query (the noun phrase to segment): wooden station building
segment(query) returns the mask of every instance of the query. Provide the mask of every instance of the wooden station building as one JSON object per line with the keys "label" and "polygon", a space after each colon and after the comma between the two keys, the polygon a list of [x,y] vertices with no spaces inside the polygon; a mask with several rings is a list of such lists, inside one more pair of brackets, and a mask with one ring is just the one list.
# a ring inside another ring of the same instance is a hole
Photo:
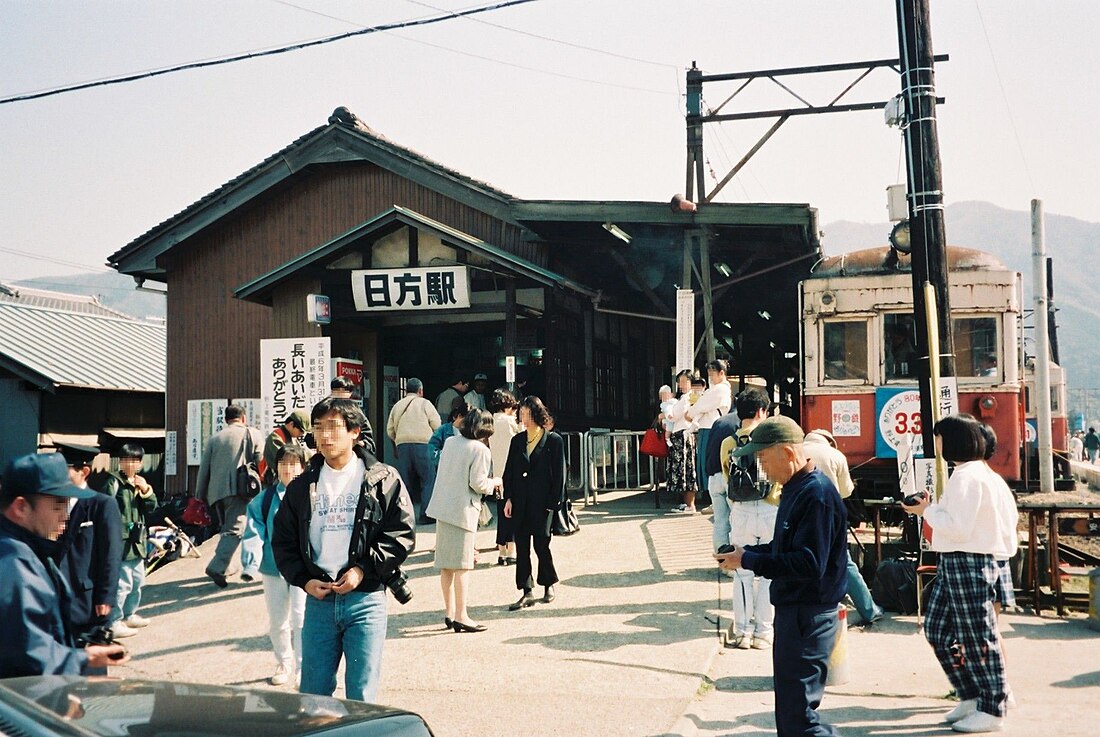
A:
{"label": "wooden station building", "polygon": [[[645,428],[655,415],[656,387],[670,381],[674,357],[676,285],[682,282],[685,239],[706,231],[715,275],[712,287],[717,353],[730,356],[736,373],[762,376],[782,387],[798,347],[797,282],[820,256],[815,210],[804,204],[706,204],[694,213],[675,211],[665,202],[523,201],[398,145],[367,127],[343,107],[326,122],[112,254],[109,262],[123,274],[168,285],[166,426],[184,442],[188,399],[259,396],[260,339],[329,335],[333,355],[364,360],[368,418],[383,438],[385,423],[380,395],[386,365],[425,381],[425,395],[432,399],[458,374],[487,373],[491,388],[505,383],[505,356],[516,356],[518,379],[547,402],[560,429]],[[307,318],[307,295],[327,295],[331,302],[331,324],[318,326]],[[167,480],[170,494],[193,488],[194,467]],[[697,328],[703,324],[702,299],[698,299]]]}

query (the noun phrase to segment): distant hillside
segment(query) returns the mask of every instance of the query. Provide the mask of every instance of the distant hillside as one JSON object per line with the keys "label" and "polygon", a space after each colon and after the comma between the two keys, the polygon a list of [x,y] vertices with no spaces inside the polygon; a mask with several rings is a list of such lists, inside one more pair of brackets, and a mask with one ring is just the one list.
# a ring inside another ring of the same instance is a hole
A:
{"label": "distant hillside", "polygon": [[[1047,253],[1052,258],[1061,363],[1067,369],[1069,387],[1074,388],[1100,387],[1100,288],[1093,263],[1100,241],[1100,224],[1048,213],[1045,217]],[[1025,301],[1030,308],[1032,289],[1031,236],[1030,213],[1026,211],[1010,211],[985,202],[962,202],[946,207],[946,231],[949,244],[980,249],[997,256],[1009,267],[1023,273]],[[872,224],[838,221],[824,227],[823,247],[829,255],[885,244],[891,227],[889,223]]]}
{"label": "distant hillside", "polygon": [[46,276],[14,282],[18,285],[74,294],[98,296],[101,304],[137,318],[147,318],[164,319],[166,315],[166,299],[161,296],[135,290],[135,283],[132,278],[115,272],[103,272],[61,276]]}

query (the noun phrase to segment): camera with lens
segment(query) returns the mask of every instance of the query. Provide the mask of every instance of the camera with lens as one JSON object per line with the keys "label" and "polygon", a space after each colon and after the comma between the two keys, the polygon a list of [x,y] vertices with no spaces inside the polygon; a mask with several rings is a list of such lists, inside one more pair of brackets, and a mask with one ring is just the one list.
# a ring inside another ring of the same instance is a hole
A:
{"label": "camera with lens", "polygon": [[104,623],[95,625],[81,634],[79,640],[81,644],[106,646],[114,643],[114,635],[112,630],[109,625]]}
{"label": "camera with lens", "polygon": [[723,554],[732,553],[736,551],[736,546],[732,544],[724,544],[718,548],[716,552],[719,554]]}
{"label": "camera with lens", "polygon": [[383,584],[392,592],[395,598],[400,604],[405,605],[413,598],[413,594],[411,590],[408,586],[408,579],[400,569],[396,569],[388,579],[383,580]]}
{"label": "camera with lens", "polygon": [[907,496],[902,500],[902,504],[906,506],[913,506],[927,499],[925,492],[919,492]]}

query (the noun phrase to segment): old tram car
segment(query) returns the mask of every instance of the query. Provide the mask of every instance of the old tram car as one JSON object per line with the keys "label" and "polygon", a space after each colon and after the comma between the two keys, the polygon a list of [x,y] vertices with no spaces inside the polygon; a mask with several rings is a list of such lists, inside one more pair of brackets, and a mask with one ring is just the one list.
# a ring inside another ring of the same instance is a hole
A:
{"label": "old tram car", "polygon": [[[921,431],[911,276],[908,257],[891,265],[889,247],[878,247],[824,259],[800,285],[803,369],[802,426],[829,429],[848,459],[863,498],[880,498],[897,490],[896,456],[904,435],[919,444]],[[960,411],[971,413],[994,428],[1000,440],[990,465],[1012,484],[1023,480],[1021,453],[1026,432],[1024,410],[1026,376],[1022,372],[1020,356],[1021,306],[1021,277],[992,256],[979,250],[949,247],[948,264]],[[1064,402],[1057,402],[1062,427],[1055,421],[1054,446],[1064,448],[1065,423]],[[1051,371],[1059,396],[1065,394],[1061,370]]]}

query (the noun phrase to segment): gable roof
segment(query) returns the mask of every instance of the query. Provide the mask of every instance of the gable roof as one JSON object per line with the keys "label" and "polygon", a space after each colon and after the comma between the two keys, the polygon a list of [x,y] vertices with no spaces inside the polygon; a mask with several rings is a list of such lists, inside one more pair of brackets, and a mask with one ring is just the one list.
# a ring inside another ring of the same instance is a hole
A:
{"label": "gable roof", "polygon": [[25,305],[52,308],[97,315],[124,318],[130,318],[127,314],[110,308],[100,303],[98,297],[91,295],[80,295],[9,284],[0,283],[0,302],[12,302]]}
{"label": "gable roof", "polygon": [[555,272],[528,261],[501,248],[406,208],[395,205],[334,239],[237,288],[234,293],[237,298],[270,305],[273,292],[279,285],[292,278],[302,270],[338,257],[365,238],[384,235],[404,225],[433,233],[445,244],[458,247],[477,254],[546,286],[567,288],[590,297],[598,296],[598,292]]}
{"label": "gable roof", "polygon": [[52,392],[61,386],[112,390],[164,392],[166,369],[166,328],[164,324],[17,303],[0,301],[0,367],[41,389]]}
{"label": "gable roof", "polygon": [[108,257],[109,264],[125,274],[163,280],[164,272],[156,263],[157,258],[178,244],[198,233],[309,166],[320,164],[356,161],[368,161],[470,206],[477,208],[503,220],[513,222],[509,207],[510,195],[490,185],[445,166],[411,149],[398,145],[370,128],[343,106],[333,112],[326,125],[316,128],[151,229]]}

